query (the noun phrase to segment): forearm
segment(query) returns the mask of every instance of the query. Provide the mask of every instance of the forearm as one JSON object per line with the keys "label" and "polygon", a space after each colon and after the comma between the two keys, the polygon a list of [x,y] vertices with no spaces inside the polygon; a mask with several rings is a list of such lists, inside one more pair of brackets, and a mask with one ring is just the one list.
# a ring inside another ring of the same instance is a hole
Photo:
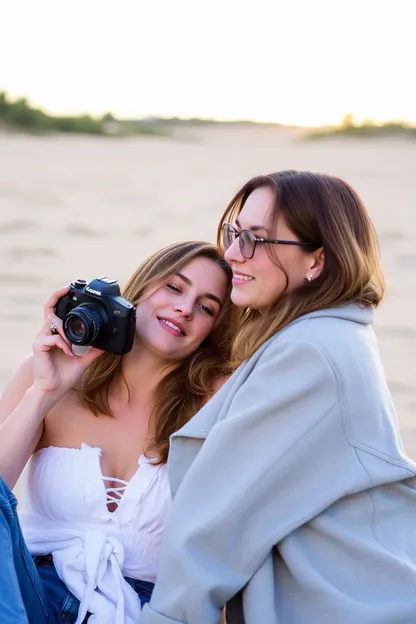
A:
{"label": "forearm", "polygon": [[11,490],[14,487],[42,434],[44,418],[53,405],[51,398],[38,390],[34,385],[27,389],[18,405],[0,425],[0,473]]}

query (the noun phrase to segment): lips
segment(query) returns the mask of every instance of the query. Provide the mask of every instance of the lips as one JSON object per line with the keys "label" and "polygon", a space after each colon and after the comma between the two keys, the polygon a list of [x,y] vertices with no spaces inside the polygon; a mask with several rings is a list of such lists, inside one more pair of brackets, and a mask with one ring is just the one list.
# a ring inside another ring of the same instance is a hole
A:
{"label": "lips", "polygon": [[183,325],[178,321],[168,317],[157,317],[162,326],[166,329],[169,333],[174,332],[179,336],[187,336]]}
{"label": "lips", "polygon": [[254,277],[234,270],[233,275],[233,280],[232,278],[233,285],[240,285],[247,284],[251,282],[255,279]]}

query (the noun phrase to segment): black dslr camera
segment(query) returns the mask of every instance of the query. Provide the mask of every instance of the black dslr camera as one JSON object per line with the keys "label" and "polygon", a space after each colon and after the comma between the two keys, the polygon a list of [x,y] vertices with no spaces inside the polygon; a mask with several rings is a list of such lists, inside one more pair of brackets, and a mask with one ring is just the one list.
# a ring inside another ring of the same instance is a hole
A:
{"label": "black dslr camera", "polygon": [[88,283],[84,280],[79,279],[70,284],[70,291],[58,301],[56,308],[56,315],[63,320],[63,330],[69,342],[75,345],[94,346],[107,352],[122,355],[130,351],[133,345],[135,333],[136,311],[134,306],[128,301],[120,296],[120,289],[117,281],[102,277]]}

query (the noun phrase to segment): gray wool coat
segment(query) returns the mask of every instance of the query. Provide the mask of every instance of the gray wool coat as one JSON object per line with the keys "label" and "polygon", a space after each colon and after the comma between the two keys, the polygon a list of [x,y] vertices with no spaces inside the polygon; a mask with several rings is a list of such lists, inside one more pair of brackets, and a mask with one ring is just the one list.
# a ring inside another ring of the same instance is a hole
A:
{"label": "gray wool coat", "polygon": [[218,393],[172,439],[168,466],[174,501],[162,545],[159,575],[150,605],[145,607],[139,624],[218,624],[223,604],[229,603],[227,624],[416,624],[416,464],[405,457],[397,430],[395,415],[371,325],[375,311],[351,305],[305,315],[274,336],[234,373]]}

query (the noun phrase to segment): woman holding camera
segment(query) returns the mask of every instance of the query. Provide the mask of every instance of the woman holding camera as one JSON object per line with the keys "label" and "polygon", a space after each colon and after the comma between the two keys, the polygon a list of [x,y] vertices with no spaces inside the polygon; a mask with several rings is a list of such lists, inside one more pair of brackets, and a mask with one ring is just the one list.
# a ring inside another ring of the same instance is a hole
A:
{"label": "woman holding camera", "polygon": [[[130,279],[122,295],[136,306],[135,338],[132,349],[123,356],[106,353],[94,347],[83,356],[75,356],[55,308],[69,297],[69,286],[55,293],[46,304],[44,325],[33,346],[33,355],[25,361],[7,388],[0,402],[0,542],[2,554],[0,566],[1,621],[5,624],[54,622],[112,624],[138,624],[142,605],[149,600],[157,572],[160,539],[171,502],[166,465],[170,435],[181,427],[211,396],[229,370],[232,331],[230,294],[232,273],[215,247],[205,242],[174,243],[146,260]],[[30,457],[26,497],[20,516],[24,539],[16,516],[16,500],[11,491]]]}
{"label": "woman holding camera", "polygon": [[416,621],[416,465],[404,455],[372,325],[384,289],[375,232],[364,206],[353,189],[339,178],[307,172],[286,171],[254,178],[245,184],[230,203],[220,223],[221,243],[233,272],[232,301],[242,308],[241,324],[233,355],[239,367],[222,389],[172,438],[168,465],[174,502],[164,536],[157,582],[150,603],[144,607],[140,624],[218,624],[222,606],[227,603],[227,624],[409,624]]}

